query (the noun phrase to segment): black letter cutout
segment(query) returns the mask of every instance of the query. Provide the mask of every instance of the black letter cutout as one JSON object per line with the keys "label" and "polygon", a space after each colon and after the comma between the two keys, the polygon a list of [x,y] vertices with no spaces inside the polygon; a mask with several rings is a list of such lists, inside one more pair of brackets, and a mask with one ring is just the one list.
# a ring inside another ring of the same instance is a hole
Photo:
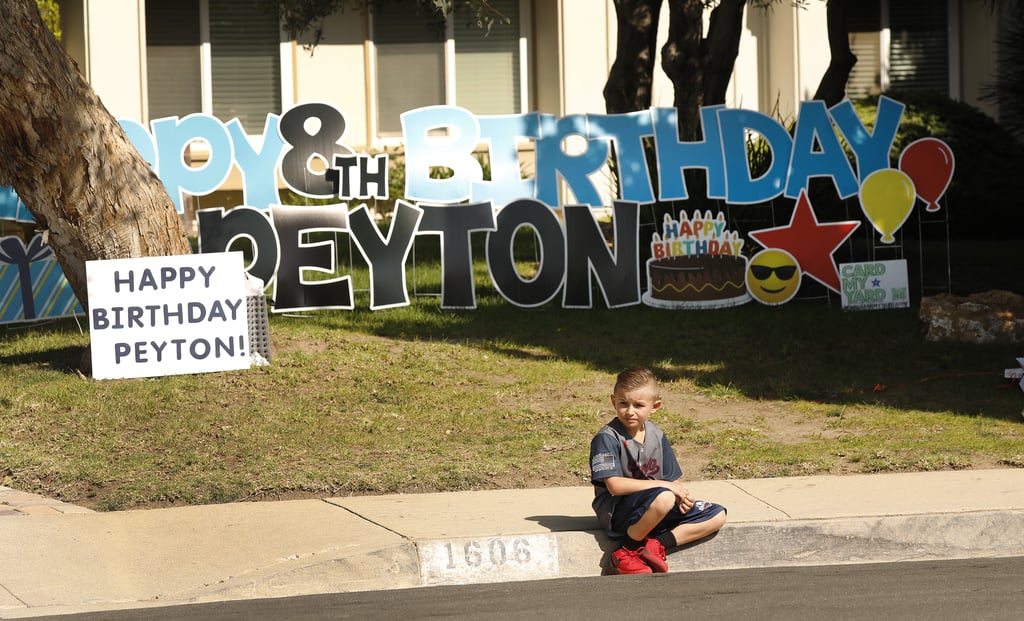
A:
{"label": "black letter cutout", "polygon": [[[285,112],[279,122],[279,134],[290,147],[286,149],[281,162],[280,172],[288,187],[304,196],[326,198],[337,195],[336,181],[338,172],[332,169],[335,154],[351,154],[351,149],[339,143],[345,131],[346,123],[343,114],[332,106],[320,103],[304,103]],[[324,172],[316,172],[308,166],[315,157],[323,162]],[[319,124],[315,133],[310,134],[305,123],[314,118]]]}
{"label": "black letter cutout", "polygon": [[[565,244],[561,225],[550,207],[535,199],[520,199],[507,204],[497,215],[497,230],[488,234],[487,247],[488,267],[497,290],[508,302],[521,307],[535,307],[545,304],[557,294],[563,283],[565,266]],[[524,280],[516,269],[513,248],[513,242],[516,232],[525,225],[533,228],[540,246],[540,262],[537,275],[529,280]]]}
{"label": "black letter cutout", "polygon": [[583,205],[565,206],[564,211],[566,233],[567,261],[563,306],[567,308],[592,308],[590,271],[596,275],[606,306],[610,308],[639,304],[641,300],[638,247],[639,221],[639,204],[635,202],[615,201],[613,209],[614,238],[613,242],[614,254],[609,248],[589,206]]}
{"label": "black letter cutout", "polygon": [[400,199],[396,203],[387,240],[383,239],[365,204],[350,213],[350,228],[355,243],[369,265],[371,288],[371,310],[409,305],[405,274],[406,259],[411,248],[418,224],[422,215],[422,210]]}
{"label": "black letter cutout", "polygon": [[442,261],[441,307],[447,309],[457,308],[466,309],[476,309],[475,288],[471,244],[471,233],[475,231],[492,231],[496,229],[492,203],[488,202],[456,205],[419,205],[423,212],[420,228],[420,234],[436,234],[440,236]]}
{"label": "black letter cutout", "polygon": [[324,241],[309,243],[302,241],[305,234],[312,232],[347,232],[347,211],[343,206],[305,207],[274,205],[272,209],[272,215],[281,244],[281,257],[275,290],[273,311],[277,313],[291,311],[329,308],[349,310],[353,308],[351,276],[344,276],[326,280],[308,281],[302,277],[303,270],[312,269],[333,274],[336,269],[336,249],[334,241]]}
{"label": "black letter cutout", "polygon": [[277,234],[273,225],[263,211],[248,207],[236,207],[226,213],[223,207],[197,211],[199,246],[200,252],[214,253],[228,251],[235,240],[242,237],[249,238],[253,247],[253,260],[247,268],[248,273],[262,280],[267,286],[274,277],[279,264],[280,250]]}

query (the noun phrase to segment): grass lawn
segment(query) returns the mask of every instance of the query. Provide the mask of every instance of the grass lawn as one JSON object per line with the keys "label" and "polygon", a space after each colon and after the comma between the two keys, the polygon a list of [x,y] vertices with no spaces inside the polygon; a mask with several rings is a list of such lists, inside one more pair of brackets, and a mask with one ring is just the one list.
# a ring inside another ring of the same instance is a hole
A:
{"label": "grass lawn", "polygon": [[[357,309],[271,317],[272,365],[245,371],[98,382],[75,371],[89,339],[74,320],[2,328],[0,344],[0,483],[101,510],[311,496],[588,484],[588,440],[612,415],[608,398],[615,372],[632,365],[650,365],[661,378],[665,404],[655,419],[673,439],[688,479],[709,479],[1024,466],[1024,393],[1002,375],[1024,352],[1024,344],[928,343],[916,309],[844,313],[836,300],[797,300],[777,308],[755,304],[714,311],[669,311],[642,306],[619,309],[566,310],[554,305],[532,310],[515,308],[497,295],[478,264],[477,310],[441,310],[437,296],[417,296],[410,307],[370,312],[366,292],[357,293]],[[1018,244],[987,245],[1004,256],[964,263],[954,270],[954,292],[1000,288],[1020,291]],[[420,292],[439,290],[439,269],[426,256],[409,277]],[[368,275],[356,269],[356,288],[365,287]]]}

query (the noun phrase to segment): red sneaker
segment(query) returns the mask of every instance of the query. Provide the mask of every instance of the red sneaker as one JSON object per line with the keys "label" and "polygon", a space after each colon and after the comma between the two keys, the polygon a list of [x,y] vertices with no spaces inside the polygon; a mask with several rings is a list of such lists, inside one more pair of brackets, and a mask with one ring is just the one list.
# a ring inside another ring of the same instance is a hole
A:
{"label": "red sneaker", "polygon": [[656,539],[651,538],[646,540],[644,546],[637,550],[638,557],[655,572],[667,572],[668,570],[666,551],[662,544]]}
{"label": "red sneaker", "polygon": [[621,547],[613,552],[611,559],[612,573],[621,574],[645,574],[652,573],[651,567],[646,564],[639,556],[640,550],[631,550]]}

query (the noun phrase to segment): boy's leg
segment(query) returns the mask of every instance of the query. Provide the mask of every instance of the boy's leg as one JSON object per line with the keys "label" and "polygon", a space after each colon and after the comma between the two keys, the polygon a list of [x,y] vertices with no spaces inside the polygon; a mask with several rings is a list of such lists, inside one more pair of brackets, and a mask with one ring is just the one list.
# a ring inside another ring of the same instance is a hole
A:
{"label": "boy's leg", "polygon": [[654,528],[665,519],[666,515],[675,507],[676,499],[675,494],[668,489],[664,489],[651,500],[647,510],[643,512],[638,520],[627,528],[626,535],[633,542],[630,547],[634,548],[637,558],[655,572],[668,572],[668,567],[664,547],[659,543],[653,540],[648,540],[647,537]]}
{"label": "boy's leg", "polygon": [[[639,493],[631,517],[637,520],[625,529],[626,541],[622,550],[630,550],[629,554],[657,572],[668,572],[666,547],[674,547],[702,539],[719,531],[726,523],[726,511],[720,505],[698,501],[697,506],[685,515],[680,512],[675,495],[671,490],[662,488],[642,499]],[[647,538],[656,529],[661,534],[651,540]],[[697,521],[683,521],[688,519]]]}
{"label": "boy's leg", "polygon": [[676,500],[674,495],[671,491],[666,489],[656,496],[648,508],[642,515],[638,521],[629,526],[626,532],[627,536],[635,541],[642,542],[647,536],[664,518],[672,509],[675,505]]}
{"label": "boy's leg", "polygon": [[680,524],[673,528],[671,531],[675,538],[677,546],[699,540],[718,532],[724,525],[726,521],[726,511],[721,511],[706,521]]}

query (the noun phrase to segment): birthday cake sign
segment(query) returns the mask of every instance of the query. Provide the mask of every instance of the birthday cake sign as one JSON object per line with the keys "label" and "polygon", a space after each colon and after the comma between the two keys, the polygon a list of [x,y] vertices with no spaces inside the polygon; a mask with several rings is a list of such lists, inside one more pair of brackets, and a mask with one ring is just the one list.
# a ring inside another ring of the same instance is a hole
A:
{"label": "birthday cake sign", "polygon": [[684,210],[677,221],[665,214],[661,234],[655,232],[651,243],[651,257],[647,262],[648,289],[643,298],[643,302],[651,306],[666,308],[719,308],[744,304],[750,300],[745,281],[748,260],[741,253],[744,242],[736,232],[727,230],[724,214],[720,212],[714,217],[708,210],[702,216],[698,209],[690,219]]}

